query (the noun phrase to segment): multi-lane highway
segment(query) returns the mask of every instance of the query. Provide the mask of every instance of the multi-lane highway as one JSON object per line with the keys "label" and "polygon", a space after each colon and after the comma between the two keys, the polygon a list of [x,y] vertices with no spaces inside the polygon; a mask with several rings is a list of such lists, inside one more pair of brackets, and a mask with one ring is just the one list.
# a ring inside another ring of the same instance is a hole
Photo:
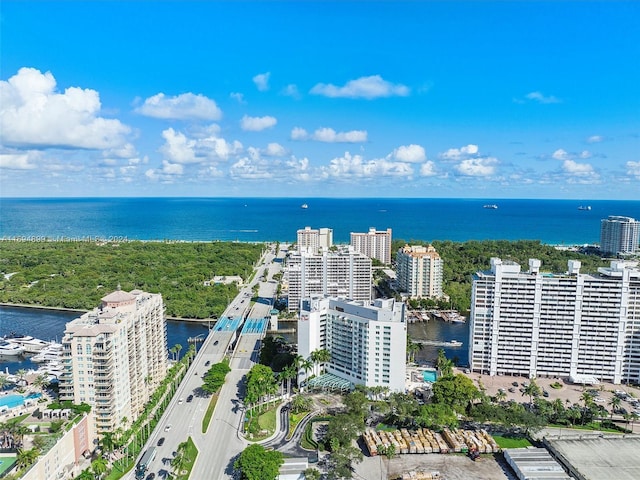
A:
{"label": "multi-lane highway", "polygon": [[[243,377],[258,360],[260,344],[268,325],[263,319],[268,318],[276,294],[277,282],[272,280],[273,275],[281,271],[281,261],[273,261],[276,256],[274,250],[268,250],[262,257],[252,281],[243,287],[205,339],[187,373],[140,456],[150,447],[157,448],[157,454],[146,474],[156,473],[156,478],[166,478],[171,469],[170,462],[179,444],[191,436],[199,453],[190,477],[197,479],[234,479],[233,463],[238,454],[246,447],[247,443],[238,432],[244,419],[242,400]],[[202,434],[202,421],[211,397],[202,394],[199,388],[202,384],[202,377],[211,365],[221,361],[227,353],[231,354],[231,371],[227,376],[225,384],[220,392],[213,418],[206,433]],[[256,283],[259,287],[258,294],[259,300],[251,305],[253,290]],[[134,479],[133,470],[127,478]],[[242,324],[242,331],[237,334]]]}

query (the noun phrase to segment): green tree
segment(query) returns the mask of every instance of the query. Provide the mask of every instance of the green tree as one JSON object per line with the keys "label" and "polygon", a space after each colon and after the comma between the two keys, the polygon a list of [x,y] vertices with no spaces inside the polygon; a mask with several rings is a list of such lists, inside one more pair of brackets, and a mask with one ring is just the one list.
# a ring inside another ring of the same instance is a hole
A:
{"label": "green tree", "polygon": [[103,474],[107,472],[107,462],[105,458],[101,456],[97,456],[91,463],[91,470],[97,478],[101,478]]}
{"label": "green tree", "polygon": [[440,372],[440,376],[442,377],[453,376],[453,362],[447,358],[444,349],[439,349],[438,354],[436,361],[436,369]]}
{"label": "green tree", "polygon": [[226,376],[231,370],[227,360],[216,364],[215,364],[204,374],[203,381],[202,390],[207,393],[210,394],[214,393],[220,389],[224,383]]}
{"label": "green tree", "polygon": [[50,383],[49,380],[46,375],[42,374],[38,374],[34,380],[32,385],[42,392]]}
{"label": "green tree", "polygon": [[77,477],[74,478],[77,480],[95,480],[94,473],[88,468],[82,471]]}
{"label": "green tree", "polygon": [[31,449],[27,450],[22,448],[18,450],[16,458],[16,464],[19,469],[22,469],[27,467],[34,463],[37,459],[39,455],[38,449]]}
{"label": "green tree", "polygon": [[464,413],[471,405],[474,400],[480,397],[480,392],[469,378],[461,374],[441,377],[433,384],[433,401],[436,403],[442,403],[450,405],[453,409],[460,413]]}
{"label": "green tree", "polygon": [[180,443],[177,448],[175,456],[171,459],[171,465],[175,472],[178,476],[182,475],[186,467],[191,460],[187,455],[188,447],[188,442],[186,441]]}
{"label": "green tree", "polygon": [[309,397],[304,395],[298,394],[293,397],[291,401],[291,409],[293,413],[299,413],[303,412],[310,411],[312,406],[312,401]]}
{"label": "green tree", "polygon": [[325,443],[337,442],[337,445],[344,447],[350,445],[360,434],[364,429],[364,423],[362,418],[356,415],[350,414],[337,414],[330,418],[327,427],[325,438]]}
{"label": "green tree", "polygon": [[524,395],[528,395],[530,399],[530,404],[532,404],[533,400],[532,400],[534,396],[538,397],[541,393],[541,389],[540,388],[537,384],[534,377],[530,381],[524,389],[522,393]]}
{"label": "green tree", "polygon": [[279,469],[284,461],[282,453],[274,450],[268,451],[261,445],[257,444],[252,444],[245,449],[234,463],[234,468],[240,471],[242,480],[275,480],[279,473]]}
{"label": "green tree", "polygon": [[305,469],[303,473],[304,474],[305,480],[320,480],[321,476],[321,472],[315,468],[311,467]]}
{"label": "green tree", "polygon": [[611,420],[612,418],[615,410],[616,410],[620,407],[621,403],[621,399],[617,396],[613,395],[615,396],[612,396],[609,402],[609,404],[611,407],[610,416],[611,414]]}

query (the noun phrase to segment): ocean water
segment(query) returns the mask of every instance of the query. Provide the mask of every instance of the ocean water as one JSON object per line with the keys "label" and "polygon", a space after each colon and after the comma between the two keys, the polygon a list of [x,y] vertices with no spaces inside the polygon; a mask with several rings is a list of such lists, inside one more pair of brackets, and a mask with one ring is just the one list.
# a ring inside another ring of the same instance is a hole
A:
{"label": "ocean water", "polygon": [[[492,239],[515,240],[519,239],[538,240],[544,243],[573,245],[599,242],[600,220],[610,215],[623,215],[640,219],[640,201],[598,201],[495,199],[420,199],[236,198],[93,198],[71,199],[15,199],[0,198],[0,238],[24,240],[43,239],[76,241],[111,240],[258,241],[295,242],[297,230],[306,226],[333,228],[335,243],[349,243],[351,232],[367,232],[370,226],[381,230],[392,228],[394,238],[408,240],[449,240],[458,241]],[[497,204],[499,209],[483,209],[484,204]],[[577,210],[580,205],[590,205],[592,210]],[[300,208],[303,203],[308,205],[307,209]]]}

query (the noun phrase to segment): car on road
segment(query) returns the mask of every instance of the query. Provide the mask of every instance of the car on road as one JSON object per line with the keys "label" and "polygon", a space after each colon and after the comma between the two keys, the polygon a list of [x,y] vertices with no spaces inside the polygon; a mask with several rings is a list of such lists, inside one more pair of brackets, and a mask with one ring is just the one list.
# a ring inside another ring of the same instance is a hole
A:
{"label": "car on road", "polygon": [[508,390],[509,392],[513,393],[517,392],[516,391],[514,387],[510,387]]}
{"label": "car on road", "polygon": [[157,445],[157,446],[161,446],[163,445],[165,441],[165,437],[162,437],[158,440]]}
{"label": "car on road", "polygon": [[193,395],[189,395],[186,400],[187,403],[191,402],[193,399]]}
{"label": "car on road", "polygon": [[545,390],[543,390],[542,395],[543,393],[543,397],[549,397],[549,392]]}
{"label": "car on road", "polygon": [[166,431],[170,431],[172,426],[173,425],[170,424],[166,425],[166,426],[164,430]]}
{"label": "car on road", "polygon": [[151,480],[155,479],[156,475],[156,474],[152,472],[151,474],[150,472],[148,476],[147,474],[146,480]]}
{"label": "car on road", "polygon": [[515,381],[513,383],[512,381],[512,386],[514,387],[518,387],[519,385],[519,383]]}
{"label": "car on road", "polygon": [[183,402],[183,398],[180,398],[178,402],[178,404],[182,404]]}
{"label": "car on road", "polygon": [[209,366],[210,365],[210,361],[206,361],[205,364],[205,366]]}
{"label": "car on road", "polygon": [[214,345],[216,345],[220,342],[217,340],[216,340],[214,341]]}

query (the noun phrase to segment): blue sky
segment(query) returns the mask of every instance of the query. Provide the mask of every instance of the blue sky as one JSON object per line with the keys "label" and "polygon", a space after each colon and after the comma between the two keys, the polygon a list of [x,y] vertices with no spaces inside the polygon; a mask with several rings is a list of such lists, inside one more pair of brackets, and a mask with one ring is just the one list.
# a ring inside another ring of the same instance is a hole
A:
{"label": "blue sky", "polygon": [[373,2],[251,1],[223,2],[189,1],[75,2],[3,0],[0,15],[0,182],[1,196],[174,196],[415,197],[640,199],[640,2],[505,2]]}

